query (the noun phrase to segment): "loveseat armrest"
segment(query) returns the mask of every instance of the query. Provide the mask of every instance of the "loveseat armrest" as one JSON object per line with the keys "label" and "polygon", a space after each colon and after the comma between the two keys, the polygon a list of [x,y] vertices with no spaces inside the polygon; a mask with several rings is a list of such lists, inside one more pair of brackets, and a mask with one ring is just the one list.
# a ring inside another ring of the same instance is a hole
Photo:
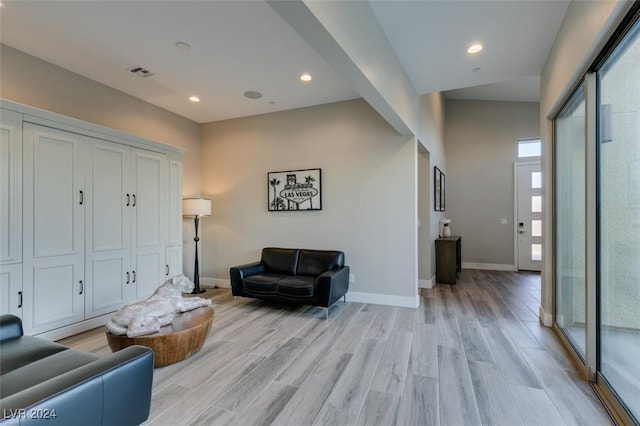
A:
{"label": "loveseat armrest", "polygon": [[349,266],[344,266],[340,268],[326,271],[318,276],[316,280],[316,286],[315,290],[316,294],[316,299],[319,306],[328,308],[332,305],[347,293],[349,284],[349,276],[350,270]]}
{"label": "loveseat armrest", "polygon": [[254,275],[263,274],[266,272],[266,265],[263,263],[258,261],[242,265],[236,266],[230,268],[230,277],[232,292],[233,296],[243,296],[243,279],[250,276]]}
{"label": "loveseat armrest", "polygon": [[137,425],[143,423],[149,416],[153,376],[153,352],[148,348],[140,346],[132,346],[72,370],[0,400],[0,409],[5,415],[0,421],[1,425],[26,424],[37,424],[73,426],[78,425]]}
{"label": "loveseat armrest", "polygon": [[9,314],[5,314],[0,316],[0,342],[3,341],[19,337],[23,335],[23,331],[21,319],[14,315]]}

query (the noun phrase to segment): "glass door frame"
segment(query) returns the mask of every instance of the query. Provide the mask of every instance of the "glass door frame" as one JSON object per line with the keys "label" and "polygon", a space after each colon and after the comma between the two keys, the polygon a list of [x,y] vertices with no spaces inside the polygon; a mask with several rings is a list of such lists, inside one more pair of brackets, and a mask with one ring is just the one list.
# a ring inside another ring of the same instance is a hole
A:
{"label": "glass door frame", "polygon": [[[592,387],[605,405],[616,424],[640,425],[640,419],[635,419],[624,406],[599,370],[600,366],[600,293],[600,184],[599,175],[600,143],[599,90],[598,73],[608,58],[612,55],[629,30],[640,22],[640,1],[628,5],[627,12],[615,31],[584,76],[567,95],[566,101],[557,108],[552,116],[553,143],[551,145],[553,183],[550,187],[553,206],[551,212],[552,242],[552,294],[553,328],[569,352],[584,377],[592,383]],[[581,85],[584,85],[585,105],[585,219],[585,315],[585,327],[586,335],[584,360],[579,354],[556,321],[557,315],[557,249],[558,240],[557,229],[557,141],[557,119],[565,106]]]}
{"label": "glass door frame", "polygon": [[[591,382],[596,382],[597,343],[595,326],[597,315],[597,300],[595,292],[598,271],[596,267],[597,255],[597,232],[595,228],[597,221],[596,213],[597,209],[596,168],[596,145],[597,129],[591,124],[595,122],[597,108],[596,73],[588,73],[575,87],[567,97],[566,101],[559,109],[553,120],[553,133],[554,137],[553,150],[553,205],[552,220],[553,250],[554,254],[552,263],[553,275],[553,328],[569,351],[574,361],[585,378]],[[557,120],[564,108],[582,87],[584,91],[585,115],[585,206],[584,210],[585,220],[585,349],[584,358],[580,355],[557,321],[558,315],[557,297],[556,292],[559,287],[557,275],[558,231],[557,199],[558,195],[557,132]]]}

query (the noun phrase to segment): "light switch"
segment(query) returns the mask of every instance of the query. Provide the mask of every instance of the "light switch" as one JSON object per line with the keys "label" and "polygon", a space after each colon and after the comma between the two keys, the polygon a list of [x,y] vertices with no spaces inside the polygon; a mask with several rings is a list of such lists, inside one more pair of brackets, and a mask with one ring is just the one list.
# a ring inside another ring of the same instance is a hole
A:
{"label": "light switch", "polygon": [[508,224],[508,220],[505,218],[501,218],[500,221],[501,224],[504,225]]}

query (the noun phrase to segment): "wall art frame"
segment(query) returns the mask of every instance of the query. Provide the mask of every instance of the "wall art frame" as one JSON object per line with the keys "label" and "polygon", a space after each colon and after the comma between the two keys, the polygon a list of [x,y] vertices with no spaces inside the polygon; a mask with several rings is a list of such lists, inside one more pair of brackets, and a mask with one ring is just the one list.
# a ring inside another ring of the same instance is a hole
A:
{"label": "wall art frame", "polygon": [[268,211],[315,211],[322,210],[322,171],[319,167],[314,169],[308,169],[285,171],[267,172],[267,203]]}
{"label": "wall art frame", "polygon": [[439,211],[445,211],[446,209],[446,201],[445,174],[441,172],[441,188],[440,193],[441,199],[440,206],[441,210]]}
{"label": "wall art frame", "polygon": [[441,179],[442,173],[438,167],[434,166],[433,184],[434,190],[434,211],[441,211]]}

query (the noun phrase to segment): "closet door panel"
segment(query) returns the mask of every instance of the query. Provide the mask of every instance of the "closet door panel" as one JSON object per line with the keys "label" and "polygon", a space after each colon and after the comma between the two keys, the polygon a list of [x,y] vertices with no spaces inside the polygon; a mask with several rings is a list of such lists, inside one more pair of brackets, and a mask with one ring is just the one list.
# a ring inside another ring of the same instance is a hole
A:
{"label": "closet door panel", "polygon": [[[89,318],[115,311],[130,300],[132,295],[128,291],[131,282],[130,273],[130,239],[132,200],[130,185],[130,148],[119,144],[102,142],[94,140],[91,145],[91,165],[88,183],[90,187],[87,209],[87,233],[86,274],[87,282],[86,315]],[[129,271],[129,284],[125,280]]]}
{"label": "closet door panel", "polygon": [[67,255],[82,255],[84,250],[83,237],[84,193],[82,193],[83,174],[80,162],[80,137],[51,129],[44,129],[32,131],[33,141],[33,230],[34,258]]}
{"label": "closet door panel", "polygon": [[79,135],[25,122],[23,129],[24,181],[24,266],[23,270],[24,312],[24,326],[27,333],[37,333],[73,323],[84,319],[84,295],[86,288],[84,280],[84,265],[85,253],[84,236],[86,193],[84,186],[84,172],[86,152],[86,139]]}
{"label": "closet door panel", "polygon": [[169,162],[169,188],[168,217],[169,228],[168,244],[175,245],[182,245],[182,165],[181,161],[171,160]]}
{"label": "closet door panel", "polygon": [[51,262],[40,264],[33,268],[33,296],[32,331],[35,333],[74,323],[84,319],[84,284],[82,278],[82,262]]}
{"label": "closet door panel", "polygon": [[134,160],[134,187],[133,194],[135,198],[134,204],[135,226],[135,247],[139,248],[156,246],[166,244],[168,231],[167,226],[168,181],[167,164],[167,159],[165,155],[149,151],[133,150]]}
{"label": "closet door panel", "polygon": [[22,262],[22,140],[21,119],[20,114],[10,111],[3,110],[0,119],[0,264],[17,263]]}
{"label": "closet door panel", "polygon": [[165,247],[155,248],[139,249],[136,255],[135,281],[136,297],[137,300],[146,298],[152,294],[156,289],[160,285],[166,280],[164,272],[165,270]]}
{"label": "closet door panel", "polygon": [[22,317],[23,296],[22,291],[22,265],[20,264],[0,265],[0,314],[13,314]]}

